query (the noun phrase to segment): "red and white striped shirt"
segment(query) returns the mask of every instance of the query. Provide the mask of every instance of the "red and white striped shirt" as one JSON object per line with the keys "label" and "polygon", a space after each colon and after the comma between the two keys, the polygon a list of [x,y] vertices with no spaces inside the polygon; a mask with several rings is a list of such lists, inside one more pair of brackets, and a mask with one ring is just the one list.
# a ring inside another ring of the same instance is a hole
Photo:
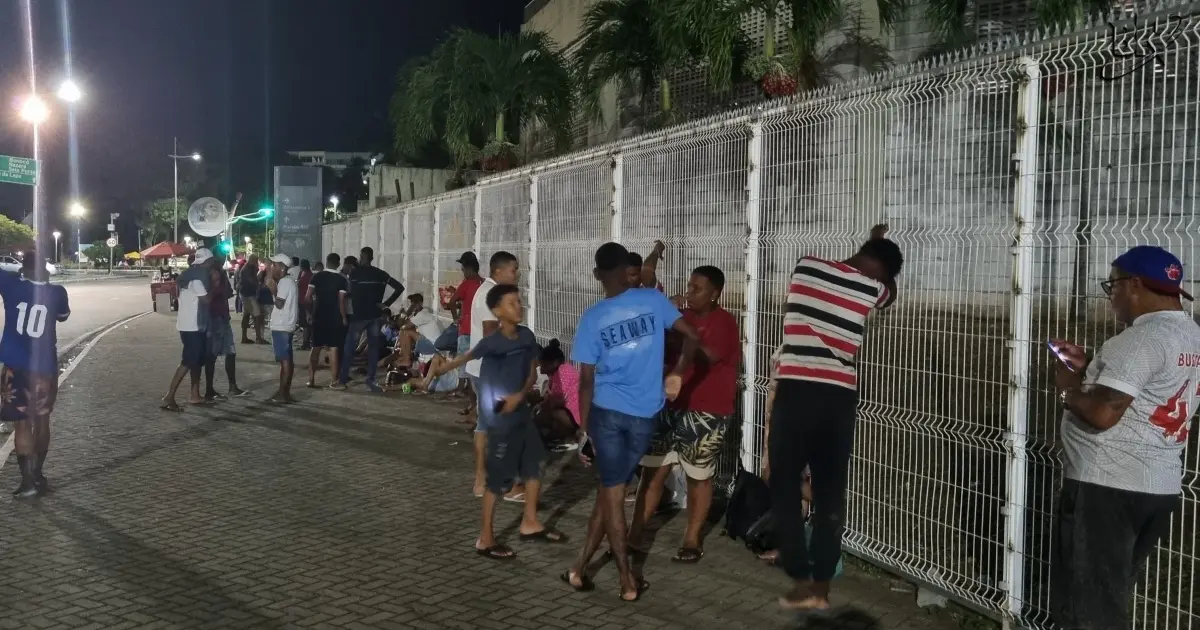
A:
{"label": "red and white striped shirt", "polygon": [[799,260],[792,275],[784,321],[784,339],[776,366],[775,378],[818,382],[854,389],[858,386],[855,357],[862,343],[866,318],[873,308],[881,308],[889,304],[891,297],[886,286],[848,265],[808,256]]}

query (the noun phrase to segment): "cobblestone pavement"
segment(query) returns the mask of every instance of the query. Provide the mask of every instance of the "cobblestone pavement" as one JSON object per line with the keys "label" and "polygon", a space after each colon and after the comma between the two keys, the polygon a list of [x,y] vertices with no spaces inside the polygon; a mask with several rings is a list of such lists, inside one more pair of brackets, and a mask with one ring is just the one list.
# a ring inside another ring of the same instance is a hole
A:
{"label": "cobblestone pavement", "polygon": [[[178,356],[172,317],[151,314],[113,332],[97,344],[63,386],[55,416],[55,439],[47,471],[58,492],[31,503],[0,504],[0,628],[464,628],[724,628],[955,628],[945,616],[917,610],[911,593],[895,592],[887,579],[853,572],[835,584],[841,608],[831,621],[802,623],[778,611],[774,599],[787,583],[782,574],[761,565],[746,549],[712,532],[702,564],[686,567],[669,563],[684,518],[675,518],[661,531],[644,571],[652,587],[639,603],[620,603],[612,566],[599,567],[596,592],[575,594],[557,579],[576,551],[593,490],[587,471],[569,458],[553,464],[543,517],[577,539],[562,547],[518,543],[519,559],[505,564],[474,555],[479,502],[470,495],[470,435],[458,424],[452,407],[423,398],[297,388],[300,404],[278,408],[266,403],[276,372],[267,347],[239,346],[241,382],[256,395],[170,415],[156,408]],[[515,539],[520,507],[503,503],[497,518],[502,538]],[[16,484],[17,472],[11,460],[0,472],[4,489]]]}

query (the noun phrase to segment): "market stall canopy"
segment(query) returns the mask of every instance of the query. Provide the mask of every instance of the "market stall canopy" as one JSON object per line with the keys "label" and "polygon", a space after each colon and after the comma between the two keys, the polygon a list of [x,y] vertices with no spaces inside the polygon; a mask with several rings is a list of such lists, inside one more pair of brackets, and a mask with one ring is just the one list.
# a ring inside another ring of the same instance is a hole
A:
{"label": "market stall canopy", "polygon": [[140,252],[140,255],[145,258],[158,258],[184,256],[190,255],[193,251],[190,247],[183,243],[172,243],[164,241]]}
{"label": "market stall canopy", "polygon": [[141,254],[135,251],[133,252],[129,252],[124,255],[124,258],[128,259],[132,259],[134,260],[142,258]]}

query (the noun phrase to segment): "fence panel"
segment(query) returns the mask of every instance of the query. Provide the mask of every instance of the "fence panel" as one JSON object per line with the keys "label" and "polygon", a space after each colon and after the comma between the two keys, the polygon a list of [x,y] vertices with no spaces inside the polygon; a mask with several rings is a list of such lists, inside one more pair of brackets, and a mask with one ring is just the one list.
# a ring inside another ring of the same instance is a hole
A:
{"label": "fence panel", "polygon": [[568,355],[580,314],[601,297],[599,286],[593,275],[595,249],[611,239],[612,158],[600,157],[589,161],[538,174],[538,206],[537,333],[544,343],[553,338],[559,339]]}
{"label": "fence panel", "polygon": [[[527,265],[529,256],[529,215],[530,211],[529,178],[523,176],[495,184],[481,184],[478,190],[482,200],[482,214],[479,228],[481,248],[479,255],[482,267],[481,272],[486,278],[490,256],[499,251],[507,251],[515,255],[522,265]],[[528,300],[528,275],[523,268],[519,284],[526,301]]]}
{"label": "fence panel", "polygon": [[[439,260],[437,284],[441,286],[457,286],[464,278],[457,260],[465,252],[473,250],[475,239],[474,215],[475,195],[473,189],[467,189],[462,194],[439,201],[440,214],[438,251],[437,255]],[[434,295],[426,297],[426,303],[432,306],[430,299],[439,299],[435,290]]]}
{"label": "fence panel", "polygon": [[403,224],[405,211],[400,208],[391,208],[380,213],[381,225],[380,229],[382,243],[380,247],[380,261],[379,266],[395,278],[402,280],[404,271],[403,267],[404,237]]}
{"label": "fence panel", "polygon": [[435,285],[437,280],[433,277],[434,259],[437,254],[437,244],[434,239],[434,217],[435,205],[431,203],[407,207],[408,221],[408,230],[406,237],[409,247],[406,293],[420,293],[426,296],[436,296]]}

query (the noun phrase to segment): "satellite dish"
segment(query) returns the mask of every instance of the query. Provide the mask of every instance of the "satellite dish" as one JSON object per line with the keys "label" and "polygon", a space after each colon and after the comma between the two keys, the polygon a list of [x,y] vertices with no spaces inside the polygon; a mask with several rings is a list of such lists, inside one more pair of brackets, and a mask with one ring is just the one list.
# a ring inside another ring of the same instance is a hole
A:
{"label": "satellite dish", "polygon": [[191,205],[188,211],[188,222],[191,228],[199,235],[203,237],[210,237],[218,235],[225,230],[228,219],[228,213],[225,205],[217,199],[210,197],[206,197],[197,200]]}

